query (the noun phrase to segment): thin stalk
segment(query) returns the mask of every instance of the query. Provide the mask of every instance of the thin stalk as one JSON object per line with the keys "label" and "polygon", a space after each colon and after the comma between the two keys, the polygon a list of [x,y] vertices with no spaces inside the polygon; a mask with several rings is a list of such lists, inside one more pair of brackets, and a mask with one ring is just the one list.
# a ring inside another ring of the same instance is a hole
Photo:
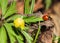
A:
{"label": "thin stalk", "polygon": [[32,14],[34,9],[35,0],[32,0],[31,6],[30,9],[30,14]]}
{"label": "thin stalk", "polygon": [[35,41],[34,39],[33,43],[36,43],[38,36],[40,32],[40,21],[39,23],[39,27],[37,33],[35,37]]}
{"label": "thin stalk", "polygon": [[30,0],[26,0],[24,1],[25,3],[24,8],[24,12],[25,14],[29,14],[29,4]]}
{"label": "thin stalk", "polygon": [[46,4],[45,10],[47,11],[51,5],[52,1],[53,0],[45,0],[45,4]]}

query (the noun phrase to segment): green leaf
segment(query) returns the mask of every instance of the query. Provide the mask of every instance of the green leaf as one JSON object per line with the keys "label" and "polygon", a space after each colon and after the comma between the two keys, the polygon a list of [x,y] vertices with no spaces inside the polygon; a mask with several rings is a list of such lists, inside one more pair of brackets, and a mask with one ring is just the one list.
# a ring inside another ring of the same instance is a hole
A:
{"label": "green leaf", "polygon": [[25,1],[24,5],[25,3],[24,8],[24,12],[25,14],[29,14],[29,4],[30,0],[25,0]]}
{"label": "green leaf", "polygon": [[17,39],[19,43],[24,43],[24,42],[18,39]]}
{"label": "green leaf", "polygon": [[18,36],[16,36],[16,37],[19,43],[21,41],[22,43],[24,39],[23,38],[23,37],[18,30],[16,30],[18,34]]}
{"label": "green leaf", "polygon": [[24,31],[22,31],[23,35],[27,38],[31,40],[33,40],[33,39],[29,34]]}
{"label": "green leaf", "polygon": [[18,34],[20,35],[16,36],[16,37],[18,41],[18,43],[24,43],[24,41],[22,40],[24,40],[22,36],[23,35]]}
{"label": "green leaf", "polygon": [[10,39],[10,43],[15,43],[16,42],[16,38],[9,33],[8,34]]}
{"label": "green leaf", "polygon": [[24,43],[23,40],[22,36],[18,36],[17,39],[19,43]]}
{"label": "green leaf", "polygon": [[20,35],[16,37],[19,38],[17,39],[24,40],[22,36],[22,35],[19,34]]}
{"label": "green leaf", "polygon": [[16,1],[13,1],[7,11],[6,15],[3,17],[6,18],[14,14],[15,12],[16,14]]}
{"label": "green leaf", "polygon": [[15,43],[16,40],[15,35],[16,35],[12,29],[11,25],[7,23],[4,24],[4,25],[8,33],[11,43]]}
{"label": "green leaf", "polygon": [[[17,37],[18,43],[20,39],[21,43],[23,42],[23,37],[20,35],[16,35],[13,29],[12,30],[12,25],[9,23],[5,23],[4,25],[6,28],[10,38],[11,43],[14,43],[16,40]],[[12,40],[13,40],[13,41],[12,42]]]}
{"label": "green leaf", "polygon": [[33,39],[33,38],[24,31],[21,31],[22,33],[25,37],[28,43],[31,43]]}
{"label": "green leaf", "polygon": [[7,43],[7,36],[5,28],[2,26],[0,29],[0,43]]}
{"label": "green leaf", "polygon": [[6,20],[8,21],[6,22],[11,21],[12,21],[16,19],[16,18],[20,18],[21,16],[22,15],[17,15],[17,14],[13,16],[12,16]]}
{"label": "green leaf", "polygon": [[2,9],[2,15],[5,15],[7,10],[8,0],[0,0],[0,4]]}
{"label": "green leaf", "polygon": [[34,22],[43,21],[43,19],[39,17],[31,17],[33,16],[29,17],[25,19],[24,19],[26,23],[30,23]]}
{"label": "green leaf", "polygon": [[4,25],[6,28],[8,32],[9,33],[15,36],[16,36],[16,35],[12,28],[11,24],[7,23],[4,24]]}
{"label": "green leaf", "polygon": [[30,13],[28,14],[32,14],[34,9],[35,0],[32,0],[31,6],[30,9]]}
{"label": "green leaf", "polygon": [[46,8],[44,9],[48,10],[52,2],[52,0],[45,0]]}

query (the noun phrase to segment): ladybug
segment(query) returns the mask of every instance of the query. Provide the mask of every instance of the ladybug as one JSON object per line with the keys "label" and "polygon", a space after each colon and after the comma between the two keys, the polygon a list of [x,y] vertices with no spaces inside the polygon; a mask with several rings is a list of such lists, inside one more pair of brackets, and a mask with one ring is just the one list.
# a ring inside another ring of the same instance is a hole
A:
{"label": "ladybug", "polygon": [[47,21],[49,19],[48,14],[44,14],[42,18],[43,18],[44,21]]}

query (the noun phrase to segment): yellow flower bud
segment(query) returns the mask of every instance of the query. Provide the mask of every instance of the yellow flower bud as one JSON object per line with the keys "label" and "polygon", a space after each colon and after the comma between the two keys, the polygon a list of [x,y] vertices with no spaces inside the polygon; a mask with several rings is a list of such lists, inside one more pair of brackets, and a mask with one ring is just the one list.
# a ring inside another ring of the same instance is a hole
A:
{"label": "yellow flower bud", "polygon": [[21,28],[23,31],[25,27],[25,23],[23,19],[22,18],[18,18],[14,20],[14,24],[16,28]]}

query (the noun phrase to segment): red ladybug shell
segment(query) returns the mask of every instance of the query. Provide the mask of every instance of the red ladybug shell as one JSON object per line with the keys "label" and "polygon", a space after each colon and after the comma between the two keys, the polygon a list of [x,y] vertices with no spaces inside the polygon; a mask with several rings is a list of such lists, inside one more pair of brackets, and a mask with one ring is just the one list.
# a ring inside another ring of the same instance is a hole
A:
{"label": "red ladybug shell", "polygon": [[47,21],[49,17],[48,16],[47,14],[44,14],[42,18],[43,18],[43,20]]}

